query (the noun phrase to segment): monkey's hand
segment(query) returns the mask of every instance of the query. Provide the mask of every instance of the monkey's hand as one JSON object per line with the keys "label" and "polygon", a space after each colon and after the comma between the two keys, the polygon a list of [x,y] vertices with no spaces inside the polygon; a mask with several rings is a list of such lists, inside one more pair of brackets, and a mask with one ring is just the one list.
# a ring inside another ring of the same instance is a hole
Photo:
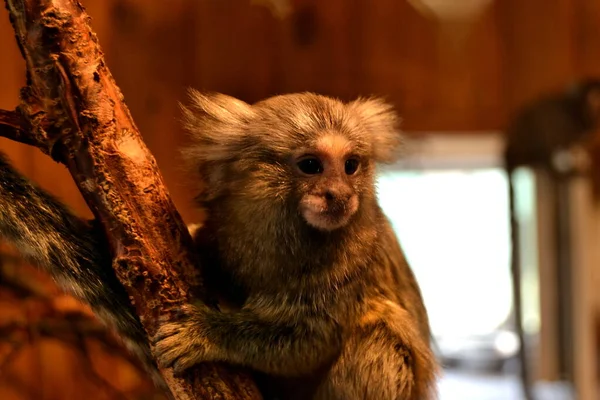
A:
{"label": "monkey's hand", "polygon": [[154,354],[161,367],[172,367],[179,373],[197,363],[220,361],[238,365],[248,366],[259,371],[281,375],[296,376],[311,372],[338,352],[340,344],[340,333],[337,325],[328,320],[326,316],[308,316],[298,319],[297,314],[301,311],[295,310],[292,316],[275,312],[270,308],[261,314],[259,310],[246,307],[237,312],[229,313],[220,312],[201,305],[185,305],[177,316],[161,325],[154,338]]}
{"label": "monkey's hand", "polygon": [[153,340],[153,352],[160,367],[173,367],[175,373],[180,374],[187,369],[196,364],[203,362],[214,360],[216,351],[215,346],[210,343],[207,337],[205,319],[211,311],[208,307],[200,304],[187,304],[177,311],[176,316],[161,324]]}

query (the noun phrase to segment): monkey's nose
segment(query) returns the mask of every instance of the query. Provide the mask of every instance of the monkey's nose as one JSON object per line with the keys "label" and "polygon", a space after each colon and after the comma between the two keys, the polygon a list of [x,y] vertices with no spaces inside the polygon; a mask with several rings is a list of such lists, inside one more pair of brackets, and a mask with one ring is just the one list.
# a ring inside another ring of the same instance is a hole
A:
{"label": "monkey's nose", "polygon": [[340,190],[330,189],[325,191],[324,196],[324,197],[327,202],[338,201],[348,201],[352,195],[352,193],[348,191]]}

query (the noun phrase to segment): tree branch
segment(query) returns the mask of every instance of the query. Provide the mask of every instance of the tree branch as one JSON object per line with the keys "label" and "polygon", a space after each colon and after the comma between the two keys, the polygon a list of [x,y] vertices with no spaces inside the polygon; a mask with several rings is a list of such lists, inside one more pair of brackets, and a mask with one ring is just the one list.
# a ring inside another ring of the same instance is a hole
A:
{"label": "tree branch", "polygon": [[42,148],[43,147],[43,143],[37,140],[34,136],[30,134],[31,128],[27,122],[18,111],[14,111],[0,110],[0,137],[4,137],[17,142]]}
{"label": "tree branch", "polygon": [[[113,266],[120,281],[125,287],[148,334],[153,335],[157,329],[159,317],[167,315],[173,308],[202,295],[190,236],[167,191],[154,158],[145,145],[125,103],[122,95],[106,65],[96,37],[89,25],[89,18],[81,4],[73,0],[4,0],[27,68],[27,87],[21,91],[21,103],[16,112],[1,112],[0,117],[0,131],[3,136],[38,147],[66,165],[90,208],[105,230],[114,258]],[[194,369],[185,379],[173,377],[172,370],[161,370],[174,396],[179,399],[259,399],[260,395],[249,376],[221,366],[205,364]]]}

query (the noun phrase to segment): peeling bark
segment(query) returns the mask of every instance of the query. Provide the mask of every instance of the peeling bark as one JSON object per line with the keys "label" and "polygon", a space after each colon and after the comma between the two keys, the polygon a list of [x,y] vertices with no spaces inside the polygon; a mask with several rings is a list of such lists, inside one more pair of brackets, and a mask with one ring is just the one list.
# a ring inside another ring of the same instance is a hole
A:
{"label": "peeling bark", "polygon": [[[167,316],[176,307],[194,298],[203,298],[190,236],[168,193],[154,158],[145,145],[116,84],[106,65],[96,37],[89,25],[89,17],[80,3],[72,0],[4,0],[27,68],[27,86],[21,90],[20,106],[14,112],[0,111],[0,133],[11,139],[36,146],[67,166],[88,205],[104,229],[114,258],[113,266],[120,281],[125,287],[147,333],[152,336],[157,329],[159,317]],[[170,369],[161,371],[176,399],[260,399],[259,392],[248,375],[230,366],[207,364],[194,369],[184,378],[175,378]]]}

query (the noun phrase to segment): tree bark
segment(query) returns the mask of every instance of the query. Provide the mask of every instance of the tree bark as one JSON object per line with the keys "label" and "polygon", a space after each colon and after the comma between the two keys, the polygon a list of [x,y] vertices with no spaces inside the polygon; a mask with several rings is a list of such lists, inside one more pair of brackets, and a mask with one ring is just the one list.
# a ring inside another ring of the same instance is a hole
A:
{"label": "tree bark", "polygon": [[[88,205],[104,229],[114,257],[113,266],[120,281],[125,287],[147,333],[152,336],[156,331],[159,317],[168,316],[173,309],[194,298],[203,298],[191,238],[166,189],[154,158],[145,145],[116,84],[106,65],[96,37],[89,24],[89,17],[80,3],[73,0],[4,0],[27,68],[27,86],[21,90],[20,105],[15,112],[0,111],[0,128],[2,135],[35,146],[67,166]],[[161,371],[175,398],[180,399],[259,399],[260,395],[249,375],[232,367],[207,363],[194,369],[184,378],[175,377],[170,369]]]}

